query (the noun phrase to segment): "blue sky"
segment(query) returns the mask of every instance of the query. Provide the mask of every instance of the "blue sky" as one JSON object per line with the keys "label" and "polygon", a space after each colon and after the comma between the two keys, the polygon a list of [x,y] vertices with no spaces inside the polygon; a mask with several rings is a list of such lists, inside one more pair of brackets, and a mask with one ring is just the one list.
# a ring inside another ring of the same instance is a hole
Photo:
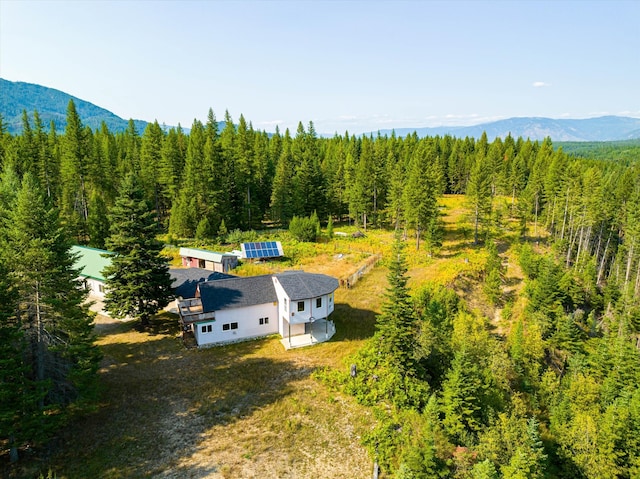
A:
{"label": "blue sky", "polygon": [[221,121],[227,109],[236,122],[241,113],[257,129],[273,131],[276,125],[295,131],[298,122],[313,121],[319,133],[356,133],[392,128],[474,124],[514,116],[542,116],[554,118],[585,118],[611,114],[640,117],[640,1],[339,1],[106,1],[0,0],[0,77],[59,89],[112,111],[119,116],[188,127],[197,118],[204,121],[210,106]]}

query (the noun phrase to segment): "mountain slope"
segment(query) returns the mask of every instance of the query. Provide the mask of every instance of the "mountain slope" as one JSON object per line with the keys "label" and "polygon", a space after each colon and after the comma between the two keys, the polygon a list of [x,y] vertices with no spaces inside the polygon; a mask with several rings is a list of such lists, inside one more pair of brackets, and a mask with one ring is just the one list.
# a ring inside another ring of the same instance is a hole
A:
{"label": "mountain slope", "polygon": [[[556,119],[536,117],[516,117],[473,126],[446,126],[427,128],[401,128],[393,130],[380,130],[381,135],[390,135],[392,131],[398,136],[405,136],[414,132],[420,137],[450,135],[463,138],[468,137],[479,138],[485,131],[490,142],[497,137],[506,137],[509,133],[513,138],[521,137],[539,141],[549,136],[553,141],[619,141],[640,138],[640,119],[616,116],[604,116],[599,118],[583,119]],[[97,130],[104,121],[111,132],[125,131],[128,122],[107,110],[58,90],[34,84],[8,81],[0,78],[0,111],[9,133],[18,134],[22,131],[22,113],[25,109],[31,118],[35,109],[38,110],[44,126],[48,131],[50,122],[54,121],[58,132],[62,133],[66,125],[66,112],[69,99],[73,99],[83,124]],[[133,120],[137,130],[141,135],[148,122],[140,120]],[[224,122],[219,122],[219,127],[224,128]]]}
{"label": "mountain slope", "polygon": [[[34,109],[38,111],[45,129],[49,130],[50,122],[54,120],[57,132],[63,133],[66,123],[66,113],[69,100],[73,99],[78,113],[84,125],[94,129],[99,129],[103,120],[111,132],[124,131],[127,127],[128,121],[121,118],[109,111],[93,104],[58,90],[30,83],[16,82],[0,79],[0,111],[9,133],[18,134],[22,131],[22,113],[25,109],[31,119]],[[147,122],[139,120],[134,120],[136,128],[139,133],[143,132]]]}
{"label": "mountain slope", "polygon": [[[404,128],[395,130],[396,135],[403,136],[416,132],[419,137],[441,135],[450,135],[458,137],[470,137],[479,138],[485,131],[490,142],[497,137],[505,137],[510,133],[514,138],[521,137],[533,140],[541,140],[548,137],[555,141],[614,141],[640,138],[640,119],[615,116],[604,116],[599,118],[583,119],[555,119],[535,117],[523,117],[513,118],[472,126],[443,127],[427,128]],[[380,134],[390,134],[392,130],[381,130]]]}

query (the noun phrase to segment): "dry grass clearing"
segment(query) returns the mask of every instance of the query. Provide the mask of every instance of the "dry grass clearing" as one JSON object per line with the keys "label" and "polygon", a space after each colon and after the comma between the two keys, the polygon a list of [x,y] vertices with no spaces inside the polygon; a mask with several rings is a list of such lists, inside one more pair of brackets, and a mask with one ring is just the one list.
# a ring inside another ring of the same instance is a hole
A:
{"label": "dry grass clearing", "polygon": [[[365,450],[360,446],[360,434],[370,426],[369,413],[349,399],[333,394],[310,376],[314,369],[324,365],[342,367],[341,358],[354,351],[372,331],[373,317],[369,312],[357,312],[352,316],[363,323],[350,328],[352,310],[339,307],[335,318],[341,335],[332,342],[301,350],[284,351],[276,337],[204,350],[186,350],[179,339],[175,319],[166,314],[155,319],[150,332],[139,332],[133,322],[121,323],[112,322],[98,325],[99,343],[104,354],[101,375],[105,398],[95,413],[72,424],[64,432],[57,455],[49,463],[58,478],[140,478],[144,477],[179,478],[260,478],[364,477],[372,467]],[[355,334],[344,334],[351,329]]]}
{"label": "dry grass clearing", "polygon": [[310,375],[319,366],[345,367],[344,358],[354,353],[373,332],[374,318],[386,280],[384,269],[377,268],[353,289],[337,291],[334,317],[338,331],[332,341],[309,348],[285,351],[276,337],[203,350],[185,349],[180,339],[175,318],[165,314],[155,319],[149,332],[138,331],[133,322],[119,322],[100,317],[96,328],[104,358],[100,372],[104,390],[102,402],[95,413],[75,422],[64,430],[55,455],[46,463],[61,478],[302,478],[330,477],[335,478],[367,477],[371,469],[371,462],[360,441],[361,435],[373,425],[369,411],[348,398],[330,391]]}

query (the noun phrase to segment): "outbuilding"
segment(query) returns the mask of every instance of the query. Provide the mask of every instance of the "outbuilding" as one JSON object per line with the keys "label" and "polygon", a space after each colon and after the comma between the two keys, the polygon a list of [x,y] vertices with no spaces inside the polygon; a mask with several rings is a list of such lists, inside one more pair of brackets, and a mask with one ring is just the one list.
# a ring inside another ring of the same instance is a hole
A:
{"label": "outbuilding", "polygon": [[222,273],[227,273],[238,265],[238,257],[229,253],[220,253],[208,250],[193,248],[180,248],[179,253],[181,257],[183,267],[189,267],[205,269]]}
{"label": "outbuilding", "polygon": [[89,290],[91,296],[99,298],[104,298],[105,294],[105,278],[103,274],[104,268],[112,263],[109,256],[114,254],[105,250],[84,246],[75,245],[71,247],[71,251],[77,258],[76,262],[74,266],[79,269],[80,278],[84,281],[85,288]]}

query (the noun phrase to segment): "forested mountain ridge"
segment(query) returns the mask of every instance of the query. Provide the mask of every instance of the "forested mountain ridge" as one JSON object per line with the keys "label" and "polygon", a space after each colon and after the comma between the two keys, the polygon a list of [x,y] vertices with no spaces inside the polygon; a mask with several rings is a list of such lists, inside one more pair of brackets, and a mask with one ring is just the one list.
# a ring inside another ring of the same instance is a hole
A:
{"label": "forested mountain ridge", "polygon": [[[22,114],[25,109],[30,116],[37,110],[45,130],[49,130],[51,121],[55,122],[56,131],[63,131],[66,126],[66,111],[69,100],[73,99],[78,113],[84,125],[96,130],[104,122],[110,130],[115,132],[124,131],[127,127],[128,121],[119,117],[112,112],[59,90],[39,85],[22,82],[13,82],[0,78],[0,111],[8,132],[12,134],[18,134],[23,131]],[[145,120],[134,120],[137,131],[143,131],[147,124]]]}
{"label": "forested mountain ridge", "polygon": [[[444,126],[421,128],[401,128],[380,130],[381,135],[390,135],[394,130],[396,135],[405,136],[415,131],[418,137],[451,135],[461,138],[468,137],[479,138],[485,131],[489,139],[504,138],[508,136],[528,138],[533,141],[542,140],[548,137],[555,141],[620,141],[640,138],[640,119],[636,118],[616,116],[603,116],[598,118],[582,119],[557,119],[537,117],[517,117],[471,126]],[[63,131],[66,125],[66,109],[69,99],[73,99],[83,124],[95,130],[99,129],[103,120],[111,132],[120,132],[126,130],[128,121],[121,118],[105,109],[58,90],[35,84],[8,81],[0,78],[0,111],[9,133],[18,135],[23,131],[22,114],[24,109],[31,116],[34,110],[38,111],[44,127],[47,132],[51,121],[55,121],[57,131]],[[141,120],[134,120],[136,130],[142,133],[148,122]],[[327,133],[320,136],[333,136]]]}
{"label": "forested mountain ridge", "polygon": [[[536,140],[542,140],[548,136],[555,141],[620,141],[640,138],[640,119],[620,116],[604,116],[599,118],[581,119],[556,119],[536,117],[517,117],[471,126],[462,126],[423,128],[405,128],[395,129],[396,134],[402,136],[411,133],[415,130],[419,137],[442,135],[453,135],[457,137],[471,137],[478,138],[485,132],[490,140],[497,137],[504,138],[508,135]],[[380,134],[390,134],[392,130],[382,130]]]}

